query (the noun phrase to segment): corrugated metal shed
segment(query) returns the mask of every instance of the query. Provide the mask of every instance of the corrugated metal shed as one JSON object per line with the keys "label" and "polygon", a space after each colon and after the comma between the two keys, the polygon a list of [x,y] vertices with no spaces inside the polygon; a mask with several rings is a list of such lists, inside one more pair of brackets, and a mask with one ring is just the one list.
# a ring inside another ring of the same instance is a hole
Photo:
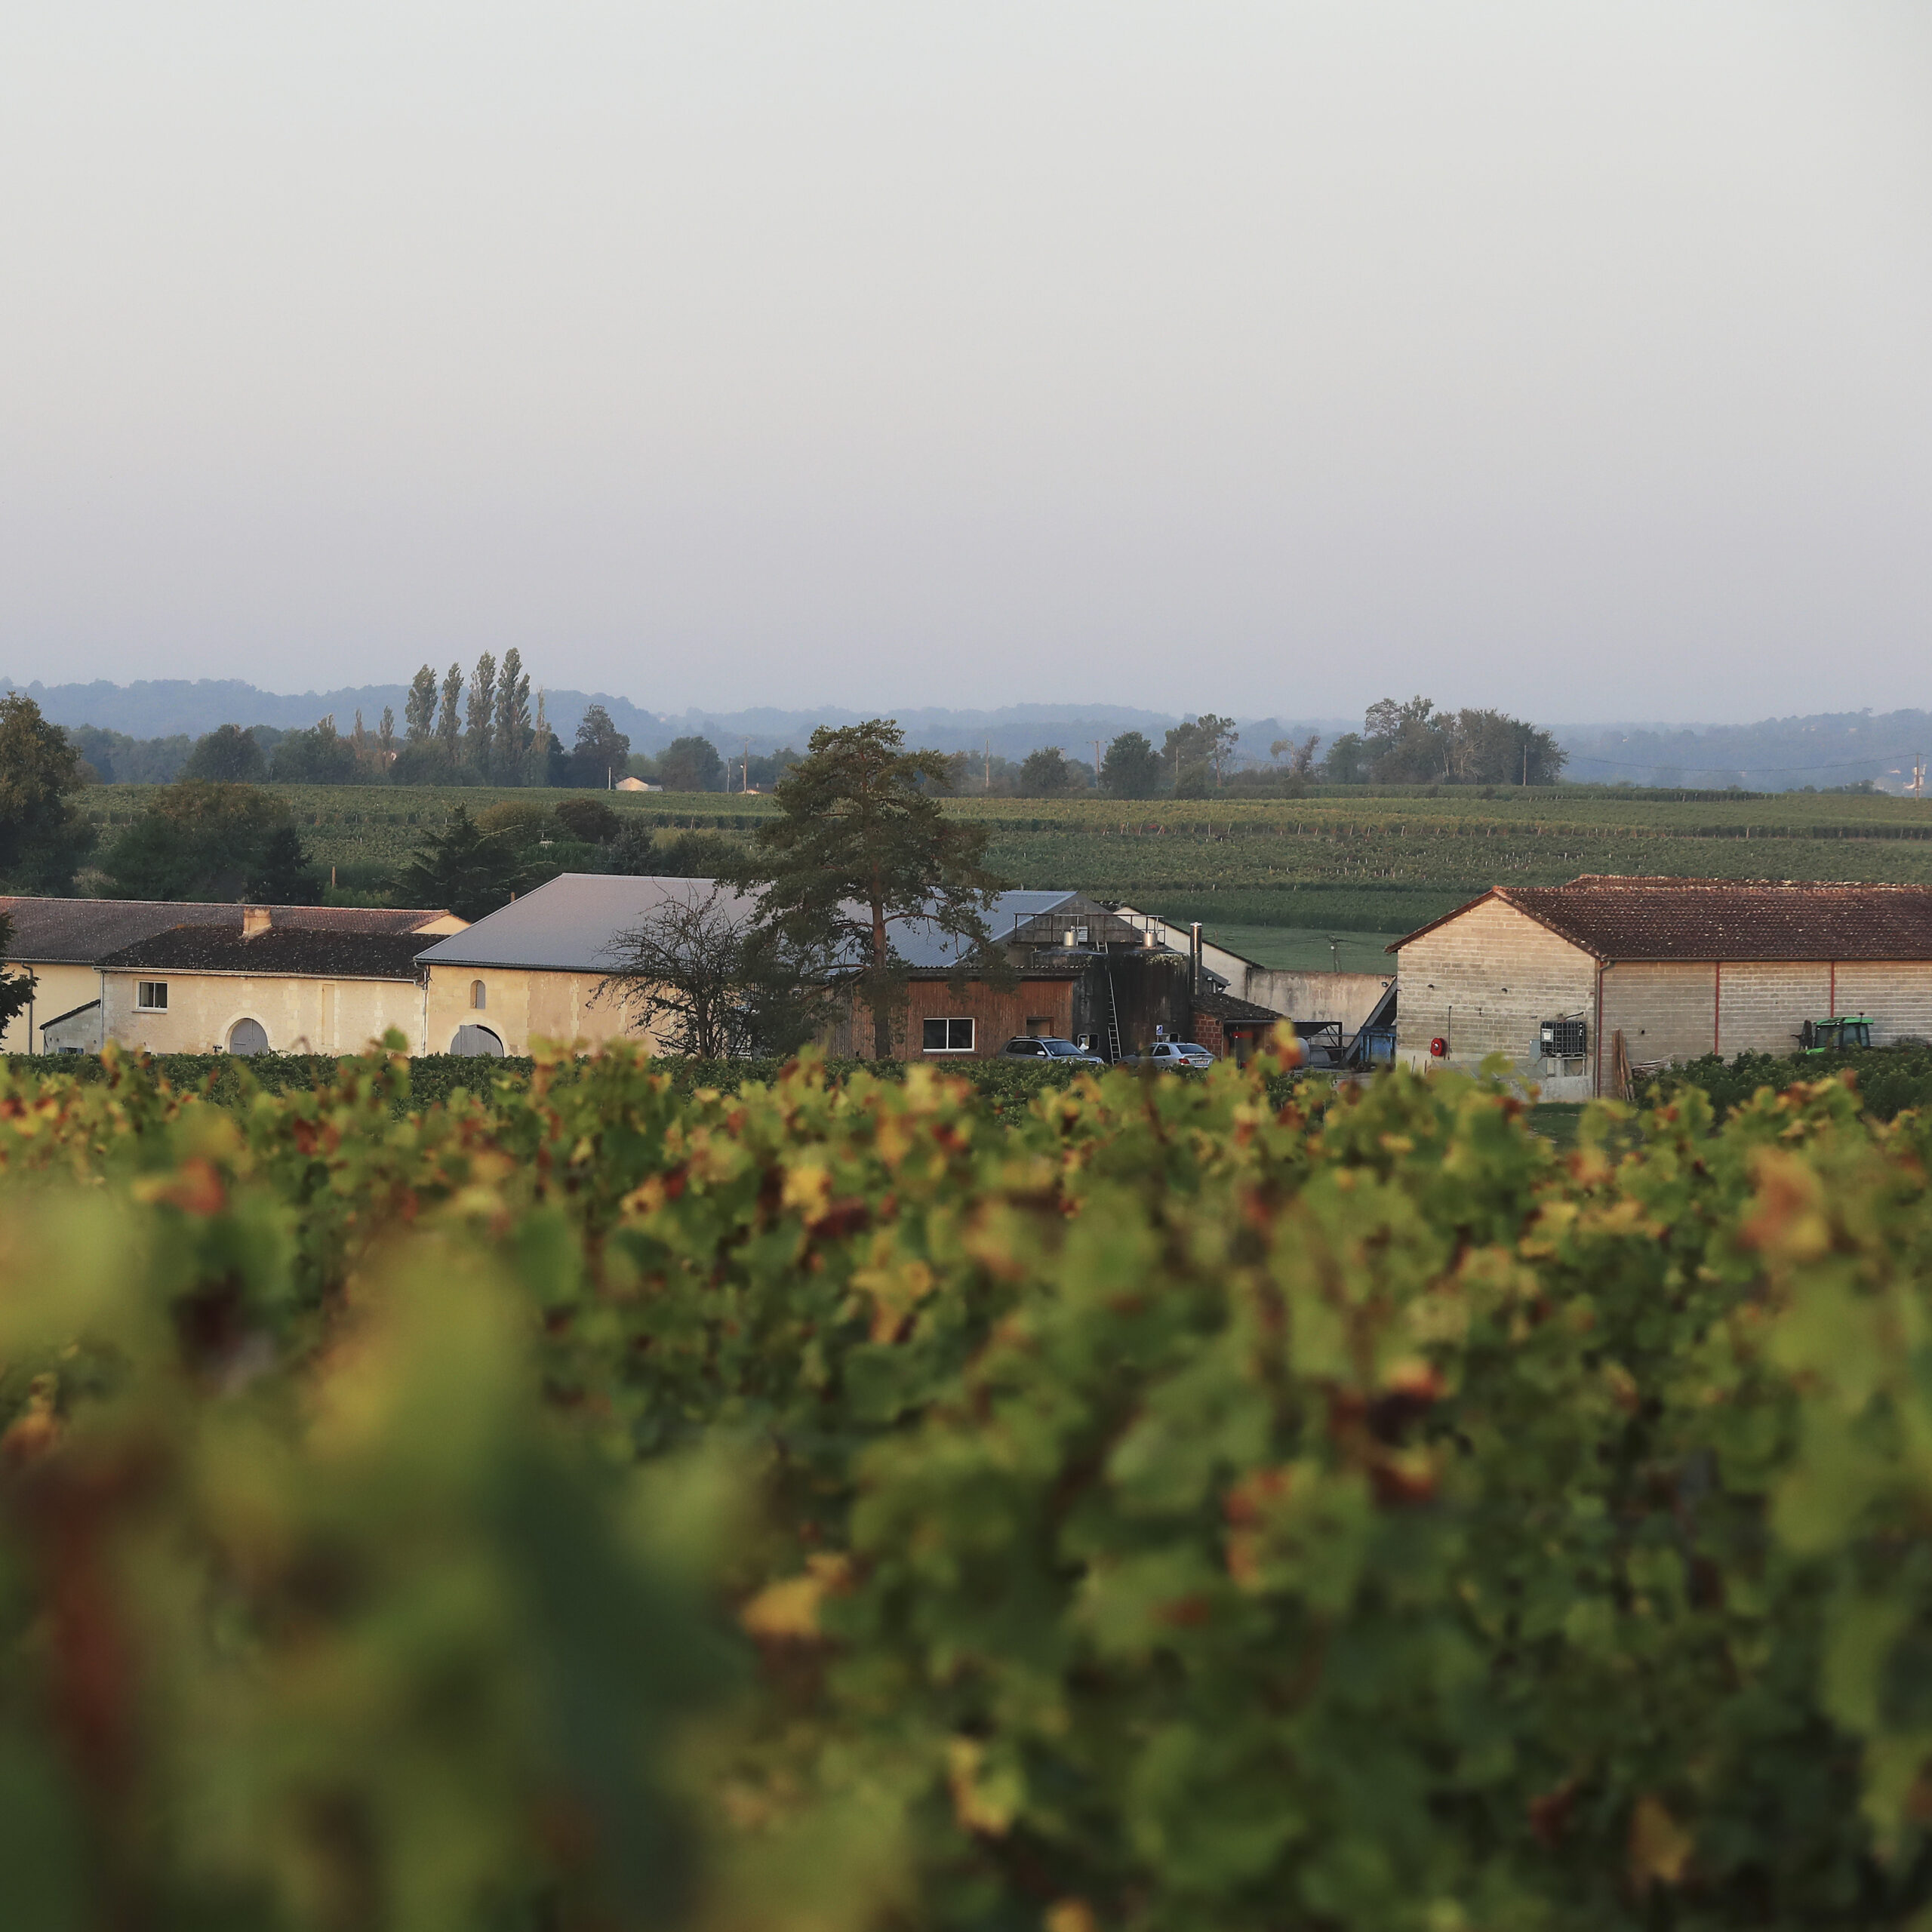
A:
{"label": "corrugated metal shed", "polygon": [[[674,895],[700,896],[709,893],[715,881],[699,878],[564,874],[469,928],[422,950],[417,956],[423,964],[605,973],[615,963],[616,940]],[[964,949],[963,943],[920,921],[895,924],[892,937],[900,957],[915,968],[945,968],[954,964]],[[1067,891],[1029,891],[998,894],[987,921],[996,942],[1004,942],[1021,924],[1076,896]],[[753,897],[725,888],[731,902],[749,920],[756,904]]]}
{"label": "corrugated metal shed", "polygon": [[1844,882],[1766,881],[1584,875],[1563,886],[1497,888],[1389,946],[1391,952],[1491,899],[1513,907],[1600,960],[1631,961],[1932,961],[1932,887]]}

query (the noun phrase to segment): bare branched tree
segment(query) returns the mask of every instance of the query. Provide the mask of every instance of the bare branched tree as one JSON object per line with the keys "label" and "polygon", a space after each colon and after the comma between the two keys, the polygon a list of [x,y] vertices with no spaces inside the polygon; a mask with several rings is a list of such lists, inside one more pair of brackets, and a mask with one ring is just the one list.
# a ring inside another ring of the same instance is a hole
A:
{"label": "bare branched tree", "polygon": [[1307,777],[1313,769],[1315,753],[1321,742],[1320,734],[1316,733],[1299,742],[1288,737],[1275,740],[1270,745],[1270,756],[1278,760],[1284,752],[1290,755],[1288,768],[1290,774],[1299,777]]}
{"label": "bare branched tree", "polygon": [[635,1029],[651,1033],[666,1052],[703,1059],[725,1058],[750,1052],[790,1052],[811,1035],[822,995],[823,977],[752,923],[752,904],[731,885],[694,878],[613,942],[616,965],[594,991],[595,999],[610,996],[628,1011]]}

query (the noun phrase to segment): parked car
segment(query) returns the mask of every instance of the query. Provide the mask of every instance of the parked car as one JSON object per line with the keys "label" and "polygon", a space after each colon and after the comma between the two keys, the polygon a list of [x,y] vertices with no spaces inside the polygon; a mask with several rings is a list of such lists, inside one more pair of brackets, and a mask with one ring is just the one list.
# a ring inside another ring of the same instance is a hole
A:
{"label": "parked car", "polygon": [[1158,1042],[1146,1054],[1128,1057],[1123,1064],[1162,1070],[1205,1069],[1214,1063],[1215,1056],[1196,1043],[1164,1041]]}
{"label": "parked car", "polygon": [[1066,1061],[1083,1065],[1105,1066],[1104,1060],[1072,1041],[1054,1037],[1026,1036],[1011,1038],[1003,1051],[1003,1056]]}

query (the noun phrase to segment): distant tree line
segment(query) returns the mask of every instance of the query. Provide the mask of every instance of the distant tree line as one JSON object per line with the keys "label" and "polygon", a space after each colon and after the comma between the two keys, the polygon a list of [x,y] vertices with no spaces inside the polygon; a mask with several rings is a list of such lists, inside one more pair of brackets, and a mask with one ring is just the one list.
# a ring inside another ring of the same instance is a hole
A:
{"label": "distant tree line", "polygon": [[[141,740],[88,726],[66,734],[83,761],[82,777],[106,782],[167,783],[180,777],[220,783],[383,784],[604,788],[629,776],[673,792],[770,791],[801,757],[794,749],[728,758],[705,736],[682,735],[654,756],[637,754],[601,704],[588,706],[568,749],[548,724],[543,691],[532,697],[530,679],[514,647],[500,663],[486,651],[467,676],[454,663],[441,677],[426,663],[408,686],[401,730],[389,706],[371,730],[359,712],[346,733],[331,715],[302,731],[226,724],[201,737]],[[1057,746],[1039,747],[1020,760],[961,751],[944,757],[945,783],[955,794],[1043,798],[1094,792],[1117,798],[1298,792],[1312,784],[1553,784],[1561,776],[1567,755],[1549,732],[1494,709],[1443,709],[1419,696],[1404,703],[1388,698],[1369,708],[1361,731],[1341,734],[1319,758],[1320,737],[1273,741],[1263,763],[1257,752],[1243,752],[1233,718],[1205,712],[1168,729],[1158,747],[1137,730],[1120,734],[1105,747],[1098,769]]]}
{"label": "distant tree line", "polygon": [[1438,709],[1430,700],[1417,696],[1404,704],[1386,698],[1368,709],[1361,734],[1345,734],[1332,744],[1321,768],[1323,777],[1334,783],[1549,785],[1558,781],[1567,756],[1550,733],[1495,709],[1466,708],[1454,712]]}
{"label": "distant tree line", "polygon": [[589,706],[568,750],[548,724],[543,691],[531,695],[531,681],[514,647],[500,663],[486,651],[466,678],[456,663],[440,677],[426,663],[408,686],[400,732],[391,706],[371,729],[358,710],[351,731],[341,731],[333,714],[300,731],[227,723],[202,736],[140,740],[88,725],[65,733],[81,759],[83,779],[107,783],[171,783],[180,778],[225,784],[411,785],[602,789],[629,777],[678,792],[769,789],[801,756],[793,749],[728,760],[706,737],[681,736],[654,757],[635,753],[603,705]]}
{"label": "distant tree line", "polygon": [[1208,712],[1170,730],[1158,750],[1141,732],[1124,733],[1108,746],[1100,772],[1100,790],[1118,798],[1147,798],[1163,792],[1180,798],[1204,798],[1217,792],[1296,794],[1314,783],[1552,785],[1561,775],[1566,755],[1549,732],[1494,709],[1440,710],[1429,699],[1417,697],[1405,703],[1386,699],[1368,709],[1361,733],[1343,734],[1318,762],[1320,737],[1275,740],[1266,765],[1235,765],[1239,736],[1233,719]]}

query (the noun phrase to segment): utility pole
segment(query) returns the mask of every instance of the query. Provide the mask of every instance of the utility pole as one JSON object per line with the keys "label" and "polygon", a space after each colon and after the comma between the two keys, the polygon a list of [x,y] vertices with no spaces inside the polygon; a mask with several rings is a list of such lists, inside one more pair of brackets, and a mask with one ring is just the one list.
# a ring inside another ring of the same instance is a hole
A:
{"label": "utility pole", "polygon": [[741,794],[749,794],[749,739],[747,735],[744,740],[743,774],[741,785]]}
{"label": "utility pole", "polygon": [[1100,789],[1101,764],[1100,741],[1096,740],[1093,743],[1095,755],[1094,767],[1094,787],[1097,791]]}
{"label": "utility pole", "polygon": [[1522,782],[1524,788],[1527,788],[1527,741],[1525,741],[1523,749]]}
{"label": "utility pole", "polygon": [[989,736],[986,740],[984,754],[984,788],[986,793],[990,795],[990,742]]}

